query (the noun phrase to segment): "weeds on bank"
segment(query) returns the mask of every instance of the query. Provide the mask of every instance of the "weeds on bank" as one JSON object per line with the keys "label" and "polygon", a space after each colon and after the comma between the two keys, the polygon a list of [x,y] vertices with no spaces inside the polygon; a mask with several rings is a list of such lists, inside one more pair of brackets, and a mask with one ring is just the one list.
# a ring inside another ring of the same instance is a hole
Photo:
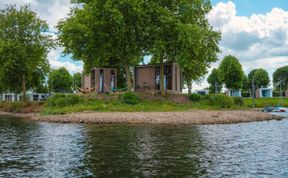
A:
{"label": "weeds on bank", "polygon": [[[255,101],[255,107],[258,108],[263,108],[267,106],[275,106],[280,105],[284,107],[288,107],[288,98],[283,98],[281,103],[281,99],[279,98],[256,98]],[[246,106],[251,108],[253,104],[253,102],[252,98],[245,98],[244,101],[244,103]]]}
{"label": "weeds on bank", "polygon": [[89,111],[104,112],[163,112],[182,111],[186,111],[198,109],[208,110],[231,109],[243,109],[243,107],[239,106],[233,104],[233,98],[222,95],[216,95],[206,96],[200,99],[195,100],[184,104],[180,104],[169,100],[159,100],[139,99],[135,93],[128,93],[121,95],[117,98],[113,97],[107,100],[101,100],[93,98],[88,98],[82,97],[75,95],[65,95],[67,96],[60,95],[55,95],[49,98],[43,110],[42,109],[42,114],[46,115],[61,114]]}
{"label": "weeds on bank", "polygon": [[111,95],[112,96],[106,95],[101,99],[97,99],[94,97],[88,96],[81,96],[73,94],[63,95],[65,94],[58,94],[54,95],[47,100],[45,104],[37,102],[0,102],[0,110],[10,112],[21,112],[25,113],[30,112],[40,112],[44,115],[50,115],[71,113],[87,111],[102,112],[165,112],[180,111],[199,110],[197,109],[206,110],[221,110],[225,109],[230,110],[241,109],[245,109],[245,106],[242,106],[242,102],[240,98],[235,99],[228,97],[224,95],[218,95],[196,96],[195,94],[191,96],[184,95],[192,101],[181,104],[177,103],[167,99],[148,99],[142,98],[140,99],[138,95],[134,93],[127,93],[119,96]]}

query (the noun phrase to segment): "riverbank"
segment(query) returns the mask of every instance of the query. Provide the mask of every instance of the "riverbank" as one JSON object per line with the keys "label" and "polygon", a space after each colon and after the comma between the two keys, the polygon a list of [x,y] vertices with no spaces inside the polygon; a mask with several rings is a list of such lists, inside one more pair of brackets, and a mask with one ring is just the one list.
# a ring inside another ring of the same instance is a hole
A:
{"label": "riverbank", "polygon": [[17,114],[2,112],[0,112],[0,115],[8,115],[18,117],[23,117],[28,118],[32,120],[39,121],[51,122],[64,123],[84,123],[107,124],[196,124],[230,124],[235,123],[254,122],[259,121],[280,120],[284,118],[266,113],[248,110],[236,110],[232,111],[230,110],[216,111],[194,110],[196,111],[178,112],[85,112],[68,114],[60,115],[53,115],[43,116],[39,114],[32,114],[34,113],[26,114]]}

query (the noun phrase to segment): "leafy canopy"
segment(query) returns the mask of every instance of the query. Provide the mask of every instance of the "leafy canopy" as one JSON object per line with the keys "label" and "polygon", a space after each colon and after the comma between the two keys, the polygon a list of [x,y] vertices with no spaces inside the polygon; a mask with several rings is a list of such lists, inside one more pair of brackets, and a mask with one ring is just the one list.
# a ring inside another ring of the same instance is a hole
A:
{"label": "leafy canopy", "polygon": [[252,81],[254,78],[254,83],[255,89],[263,87],[268,87],[270,83],[269,75],[267,71],[263,69],[259,68],[260,69],[255,69],[249,72],[248,76],[249,82],[249,87],[251,90],[252,86]]}
{"label": "leafy canopy", "polygon": [[153,58],[153,63],[173,62],[177,62],[180,66],[185,80],[189,87],[192,81],[193,80],[197,80],[207,73],[207,69],[211,62],[217,61],[217,54],[219,51],[218,43],[221,37],[219,32],[213,31],[206,18],[206,14],[211,10],[211,6],[210,1],[205,0],[167,1],[151,0],[148,13],[150,18],[149,30],[149,41],[151,41],[151,45],[148,52],[152,54]]}
{"label": "leafy canopy", "polygon": [[224,58],[220,64],[219,68],[220,76],[220,80],[225,84],[228,89],[241,89],[243,86],[244,73],[242,69],[242,67],[237,58],[231,55],[225,57]]}
{"label": "leafy canopy", "polygon": [[51,36],[46,33],[49,29],[46,22],[37,17],[36,13],[32,11],[28,5],[24,5],[19,10],[14,6],[8,6],[4,9],[0,11],[0,64],[1,62],[0,71],[0,82],[2,83],[3,89],[7,91],[19,92],[21,88],[24,95],[25,95],[27,89],[32,89],[38,87],[35,85],[42,85],[44,80],[43,79],[49,70],[49,64],[47,58],[47,54],[54,45]]}
{"label": "leafy canopy", "polygon": [[141,57],[146,46],[146,40],[148,36],[147,30],[147,19],[149,19],[146,12],[149,8],[149,1],[143,0],[131,1],[133,0],[83,0],[81,1],[71,1],[75,3],[82,3],[82,8],[74,8],[71,12],[70,16],[64,20],[60,21],[57,26],[60,32],[59,37],[60,42],[65,48],[64,52],[67,54],[72,54],[74,59],[83,61],[85,66],[86,71],[95,66],[108,66],[112,67],[125,66],[126,80],[127,84],[129,82],[128,88],[131,89],[130,67],[139,64]]}
{"label": "leafy canopy", "polygon": [[73,76],[73,84],[74,86],[72,87],[76,87],[73,89],[81,88],[82,82],[82,77],[81,73],[75,73]]}
{"label": "leafy canopy", "polygon": [[282,87],[285,87],[283,88],[288,89],[288,66],[284,66],[279,68],[273,73],[273,83],[275,87],[279,88],[279,82],[282,81],[283,83],[282,82]]}
{"label": "leafy canopy", "polygon": [[210,85],[209,89],[210,93],[216,93],[217,90],[217,93],[220,93],[223,86],[223,84],[221,80],[220,81],[219,70],[215,68],[214,68],[211,73],[208,77],[207,80]]}
{"label": "leafy canopy", "polygon": [[54,70],[50,73],[48,82],[49,84],[50,89],[54,92],[71,92],[72,90],[73,81],[73,77],[71,76],[66,68],[62,67]]}

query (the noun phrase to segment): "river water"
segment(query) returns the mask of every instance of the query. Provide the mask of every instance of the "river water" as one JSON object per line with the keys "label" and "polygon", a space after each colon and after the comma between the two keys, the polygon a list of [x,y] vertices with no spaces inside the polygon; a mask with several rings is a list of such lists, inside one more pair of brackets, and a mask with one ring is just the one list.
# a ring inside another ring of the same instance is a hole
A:
{"label": "river water", "polygon": [[288,120],[251,123],[227,125],[180,126],[150,125],[110,125],[78,124],[63,124],[39,122],[16,118],[0,117],[0,177],[226,177],[288,177]]}

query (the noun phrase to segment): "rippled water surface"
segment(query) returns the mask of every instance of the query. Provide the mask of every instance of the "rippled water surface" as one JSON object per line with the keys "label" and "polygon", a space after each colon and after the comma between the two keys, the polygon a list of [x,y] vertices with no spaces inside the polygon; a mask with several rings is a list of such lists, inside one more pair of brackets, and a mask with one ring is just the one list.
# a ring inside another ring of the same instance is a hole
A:
{"label": "rippled water surface", "polygon": [[288,177],[288,120],[228,125],[186,126],[140,125],[105,125],[61,124],[38,122],[34,122],[23,119],[0,117],[0,177],[128,177],[222,177],[226,176],[249,177]]}

